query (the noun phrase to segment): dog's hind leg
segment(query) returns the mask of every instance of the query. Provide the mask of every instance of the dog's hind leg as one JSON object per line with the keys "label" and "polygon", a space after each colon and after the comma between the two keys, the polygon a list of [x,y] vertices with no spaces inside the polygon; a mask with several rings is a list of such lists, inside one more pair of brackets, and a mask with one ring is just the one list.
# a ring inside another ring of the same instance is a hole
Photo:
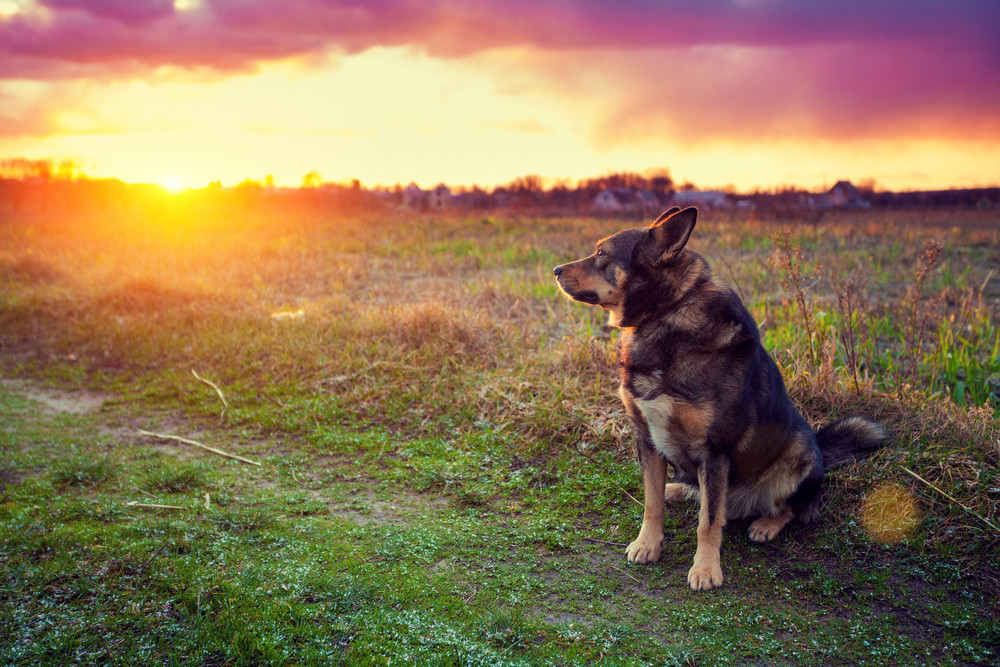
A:
{"label": "dog's hind leg", "polygon": [[821,465],[815,464],[808,474],[788,500],[788,504],[795,516],[803,523],[810,523],[818,518],[822,500],[822,482],[824,475],[824,470]]}
{"label": "dog's hind leg", "polygon": [[749,531],[748,531],[750,539],[757,542],[765,542],[774,538],[794,516],[793,511],[787,505],[780,508],[778,513],[772,516],[762,516],[750,524]]}
{"label": "dog's hind leg", "polygon": [[688,573],[688,582],[693,590],[706,590],[721,585],[723,581],[720,558],[722,529],[726,522],[726,501],[730,463],[728,457],[715,454],[708,454],[705,461],[699,466],[698,473],[700,504],[697,534],[697,546],[693,564]]}
{"label": "dog's hind leg", "polygon": [[688,484],[673,482],[665,484],[665,501],[669,503],[682,501],[688,499],[693,499],[697,497],[698,492],[697,488]]}

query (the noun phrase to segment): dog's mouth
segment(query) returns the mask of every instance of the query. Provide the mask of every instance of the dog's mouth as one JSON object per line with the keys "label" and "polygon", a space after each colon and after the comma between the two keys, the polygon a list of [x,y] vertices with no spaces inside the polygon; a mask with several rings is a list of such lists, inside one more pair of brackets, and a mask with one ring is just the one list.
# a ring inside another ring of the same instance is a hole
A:
{"label": "dog's mouth", "polygon": [[559,276],[556,281],[560,288],[566,295],[575,300],[592,305],[598,305],[600,301],[599,295],[595,291],[591,290],[575,291],[576,284],[572,284],[568,285],[563,282],[563,277]]}
{"label": "dog's mouth", "polygon": [[570,293],[570,296],[576,300],[593,305],[599,304],[600,300],[598,294],[593,291],[585,291],[575,294]]}

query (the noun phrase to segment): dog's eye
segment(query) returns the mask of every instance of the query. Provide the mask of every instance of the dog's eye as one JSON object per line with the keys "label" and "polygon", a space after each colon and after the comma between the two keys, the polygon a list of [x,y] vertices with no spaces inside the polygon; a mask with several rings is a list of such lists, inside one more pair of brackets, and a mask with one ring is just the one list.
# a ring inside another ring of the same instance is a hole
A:
{"label": "dog's eye", "polygon": [[600,248],[599,248],[596,253],[596,256],[604,256],[607,254],[604,249]]}

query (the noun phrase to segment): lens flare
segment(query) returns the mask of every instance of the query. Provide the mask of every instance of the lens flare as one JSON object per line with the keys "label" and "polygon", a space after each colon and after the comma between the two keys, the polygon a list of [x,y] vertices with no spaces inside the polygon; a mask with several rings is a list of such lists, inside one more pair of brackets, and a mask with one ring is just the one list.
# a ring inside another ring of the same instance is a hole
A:
{"label": "lens flare", "polygon": [[910,536],[919,524],[920,520],[918,507],[911,493],[900,484],[891,483],[878,486],[866,495],[861,510],[861,522],[867,534],[873,541],[883,544],[897,544]]}

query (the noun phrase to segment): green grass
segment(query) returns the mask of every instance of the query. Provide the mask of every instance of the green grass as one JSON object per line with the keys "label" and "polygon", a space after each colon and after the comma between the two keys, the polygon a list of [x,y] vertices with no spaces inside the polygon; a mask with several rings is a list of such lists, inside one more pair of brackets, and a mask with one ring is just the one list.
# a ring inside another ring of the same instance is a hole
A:
{"label": "green grass", "polygon": [[[804,335],[796,298],[783,289],[770,263],[778,229],[758,222],[703,220],[692,243],[712,261],[716,276],[741,285],[798,404],[813,424],[854,413],[885,422],[894,435],[889,449],[829,477],[826,512],[818,526],[793,525],[767,546],[749,542],[746,520],[729,524],[723,548],[724,588],[694,594],[684,579],[695,547],[696,507],[668,507],[663,559],[655,565],[629,566],[622,552],[638,530],[640,486],[615,385],[614,336],[606,341],[599,313],[559,297],[550,279],[551,264],[586,253],[595,239],[619,227],[615,221],[514,219],[269,221],[250,218],[238,230],[220,226],[174,234],[21,222],[1,231],[0,328],[6,383],[0,385],[0,654],[3,663],[88,662],[213,664],[414,662],[444,664],[994,663],[1000,643],[1000,542],[984,520],[1000,524],[1000,428],[989,378],[997,372],[996,304],[992,285],[979,289],[998,256],[974,231],[951,233],[943,262],[922,288],[926,337],[914,371],[901,307],[923,239],[946,233],[932,228],[850,220],[798,233],[813,275],[807,295],[815,340]],[[895,546],[880,544],[866,532],[860,508],[872,490],[892,483],[905,489],[922,513],[917,530]],[[855,316],[864,368],[855,390],[842,343],[845,322],[829,279],[860,267],[878,267],[865,287],[865,305]],[[141,437],[138,428],[184,435],[263,463],[259,468],[176,443]],[[220,385],[230,406],[225,411],[213,389],[192,377],[191,369]],[[302,320],[272,321],[271,311],[302,308]],[[949,494],[954,501],[903,472],[904,465]]]}
{"label": "green grass", "polygon": [[[794,528],[781,542],[763,547],[749,544],[742,522],[732,526],[725,550],[728,586],[709,595],[689,592],[683,577],[694,545],[692,507],[669,513],[667,553],[656,566],[627,566],[619,548],[588,540],[626,540],[641,512],[619,489],[632,483],[632,466],[601,453],[592,460],[568,453],[537,465],[520,467],[496,445],[467,443],[457,462],[440,440],[419,443],[370,464],[356,460],[326,469],[313,454],[265,455],[262,469],[190,451],[199,461],[178,463],[158,445],[119,433],[90,440],[99,424],[115,421],[117,408],[68,423],[5,391],[0,402],[5,429],[3,446],[18,481],[6,487],[2,510],[4,661],[85,661],[380,662],[406,659],[439,663],[555,662],[708,662],[864,660],[988,660],[999,636],[978,582],[966,575],[966,556],[946,557],[917,538],[899,547],[874,546],[852,522],[832,522],[821,530]],[[65,485],[44,470],[66,470],[65,450],[96,455],[111,450],[117,474],[103,458],[99,483]],[[143,509],[127,504],[136,500],[181,506],[181,511]],[[466,496],[479,485],[481,495],[471,504]],[[41,440],[45,448],[22,447],[22,443]],[[236,439],[228,447],[253,454]],[[428,477],[433,461],[445,471]],[[227,429],[209,432],[215,442]]]}

